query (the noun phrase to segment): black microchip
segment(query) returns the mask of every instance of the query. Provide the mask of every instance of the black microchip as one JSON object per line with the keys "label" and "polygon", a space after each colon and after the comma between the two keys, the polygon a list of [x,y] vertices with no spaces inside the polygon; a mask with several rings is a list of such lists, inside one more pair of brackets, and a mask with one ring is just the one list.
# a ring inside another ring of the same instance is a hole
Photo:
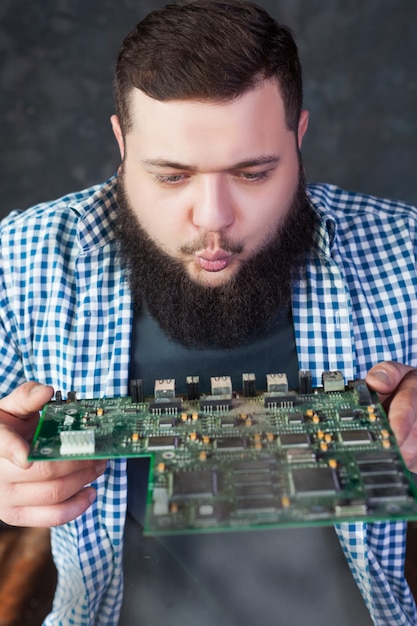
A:
{"label": "black microchip", "polygon": [[296,495],[301,496],[305,496],[333,494],[337,492],[339,488],[339,486],[336,474],[330,467],[320,467],[318,468],[308,468],[294,469],[292,473],[294,488]]}
{"label": "black microchip", "polygon": [[214,398],[208,399],[202,399],[200,402],[200,407],[202,411],[210,412],[211,411],[226,411],[232,409],[232,399]]}
{"label": "black microchip", "polygon": [[278,394],[276,395],[264,396],[264,404],[265,408],[285,408],[292,407],[300,402],[295,394]]}
{"label": "black microchip", "polygon": [[172,427],[174,423],[173,417],[171,416],[165,415],[167,416],[163,415],[159,417],[159,426],[162,428]]}
{"label": "black microchip", "polygon": [[277,502],[274,498],[262,497],[260,498],[240,498],[237,500],[236,509],[238,513],[263,513],[274,512],[277,508]]}
{"label": "black microchip", "polygon": [[286,447],[306,447],[310,445],[310,442],[306,433],[289,433],[280,435],[281,446]]}
{"label": "black microchip", "polygon": [[359,463],[370,462],[378,462],[385,461],[383,462],[397,461],[398,457],[394,451],[384,450],[371,450],[369,451],[359,452],[355,454],[356,461]]}
{"label": "black microchip", "polygon": [[158,399],[149,403],[149,408],[150,412],[154,414],[173,414],[178,413],[181,409],[181,399],[176,399],[168,401],[164,399]]}
{"label": "black microchip", "polygon": [[221,419],[221,425],[222,427],[231,428],[235,426],[236,424],[236,420],[234,416],[222,416]]}
{"label": "black microchip", "polygon": [[370,444],[372,440],[371,434],[366,430],[345,430],[340,432],[341,439],[345,445]]}
{"label": "black microchip", "polygon": [[302,424],[304,421],[304,417],[302,413],[300,412],[295,412],[293,413],[288,415],[287,418],[288,424]]}
{"label": "black microchip", "polygon": [[272,488],[272,482],[274,479],[274,475],[272,474],[273,464],[268,460],[249,460],[245,461],[237,461],[232,464],[233,476],[233,484],[240,486],[247,486],[249,490],[251,486],[255,485],[260,486],[265,486],[269,492]]}
{"label": "black microchip", "polygon": [[263,483],[270,484],[272,479],[270,472],[264,472],[258,471],[260,472],[246,472],[248,473],[240,472],[235,474],[234,479],[236,484],[261,484]]}
{"label": "black microchip", "polygon": [[148,441],[148,447],[147,445],[149,451],[155,450],[168,449],[172,449],[176,447],[179,443],[177,437],[169,435],[163,435],[161,436],[150,437]]}
{"label": "black microchip", "polygon": [[359,464],[359,468],[362,475],[371,474],[377,474],[396,473],[400,471],[399,463],[395,462],[382,462],[377,461],[373,462],[367,462]]}
{"label": "black microchip", "polygon": [[180,471],[174,472],[173,479],[173,498],[206,497],[211,497],[215,494],[216,474],[209,470],[198,470],[196,471]]}
{"label": "black microchip", "polygon": [[392,486],[397,485],[399,486],[405,484],[402,476],[396,473],[380,474],[366,474],[361,477],[366,488],[373,486]]}
{"label": "black microchip", "polygon": [[272,483],[267,483],[265,484],[240,484],[236,485],[235,489],[235,493],[238,498],[243,497],[249,497],[272,496]]}
{"label": "black microchip", "polygon": [[352,409],[343,409],[339,411],[339,417],[342,422],[347,422],[356,420],[360,418],[364,414],[362,410]]}
{"label": "black microchip", "polygon": [[257,472],[270,472],[273,463],[276,464],[274,459],[270,457],[265,460],[259,459],[257,460],[253,459],[241,460],[233,462],[231,466],[234,472],[243,472],[247,473],[256,471]]}
{"label": "black microchip", "polygon": [[366,494],[367,500],[371,505],[375,505],[379,503],[402,501],[406,500],[409,496],[409,491],[406,485],[402,486],[386,487],[373,487],[366,490]]}
{"label": "black microchip", "polygon": [[216,442],[216,446],[217,450],[229,451],[232,450],[242,450],[246,448],[246,443],[245,439],[238,437],[225,437],[227,438],[217,439]]}

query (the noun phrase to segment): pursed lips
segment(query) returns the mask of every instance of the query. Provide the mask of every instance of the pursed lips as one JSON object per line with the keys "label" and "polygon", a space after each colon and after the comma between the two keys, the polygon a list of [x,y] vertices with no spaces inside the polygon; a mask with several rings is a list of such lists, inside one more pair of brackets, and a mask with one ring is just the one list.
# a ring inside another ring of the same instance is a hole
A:
{"label": "pursed lips", "polygon": [[205,271],[214,272],[220,271],[226,268],[232,258],[233,254],[222,250],[211,251],[207,250],[203,250],[195,255],[196,258],[201,268],[205,270]]}

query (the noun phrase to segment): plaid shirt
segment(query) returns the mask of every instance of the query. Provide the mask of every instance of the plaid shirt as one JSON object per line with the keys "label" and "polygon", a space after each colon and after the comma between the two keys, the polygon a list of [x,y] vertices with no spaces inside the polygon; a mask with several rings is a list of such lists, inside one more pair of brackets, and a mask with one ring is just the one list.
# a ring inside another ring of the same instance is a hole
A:
{"label": "plaid shirt", "polygon": [[[0,252],[3,258],[0,280],[0,355],[2,366],[0,394],[5,395],[24,380],[38,380],[66,392],[75,389],[80,397],[127,395],[131,327],[133,315],[130,292],[120,267],[114,229],[116,212],[115,177],[105,183],[22,212],[14,212],[2,222]],[[315,246],[302,281],[294,286],[293,316],[300,369],[310,369],[316,386],[323,370],[342,370],[347,378],[364,377],[369,368],[381,360],[395,360],[417,366],[417,316],[415,242],[417,211],[408,205],[346,192],[329,185],[311,185],[308,192],[319,218],[314,236]],[[105,475],[96,482],[99,497],[86,513],[68,524],[52,529],[52,545],[59,576],[53,610],[45,625],[117,625],[122,592],[122,543],[127,491],[125,460],[110,461]],[[376,624],[416,625],[417,611],[404,578],[405,523],[341,524],[336,528],[348,562]]]}

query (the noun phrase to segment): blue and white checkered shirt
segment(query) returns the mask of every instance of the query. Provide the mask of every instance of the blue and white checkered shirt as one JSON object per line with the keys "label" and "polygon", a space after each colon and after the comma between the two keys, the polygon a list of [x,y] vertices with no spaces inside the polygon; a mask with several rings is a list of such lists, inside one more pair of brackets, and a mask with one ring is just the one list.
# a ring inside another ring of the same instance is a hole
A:
{"label": "blue and white checkered shirt", "polygon": [[[114,232],[116,209],[114,177],[106,183],[9,216],[1,223],[0,328],[0,356],[2,367],[0,394],[5,395],[24,380],[38,380],[66,392],[76,389],[79,397],[127,395],[130,343],[133,312],[129,289],[121,270]],[[314,235],[316,246],[301,281],[295,285],[293,304],[294,327],[300,368],[313,371],[313,383],[319,386],[322,370],[342,370],[346,378],[363,377],[371,366],[382,360],[394,360],[417,366],[416,232],[417,210],[405,204],[349,193],[328,185],[309,186],[309,195],[320,219]],[[104,476],[97,481],[98,498],[87,512],[72,522],[52,530],[53,553],[59,573],[57,590],[52,613],[46,618],[45,625],[117,625],[122,592],[122,544],[127,492],[125,461],[111,461]],[[406,626],[417,623],[416,607],[404,578],[405,524],[400,522],[368,524],[350,523],[336,527],[349,564],[376,625]]]}

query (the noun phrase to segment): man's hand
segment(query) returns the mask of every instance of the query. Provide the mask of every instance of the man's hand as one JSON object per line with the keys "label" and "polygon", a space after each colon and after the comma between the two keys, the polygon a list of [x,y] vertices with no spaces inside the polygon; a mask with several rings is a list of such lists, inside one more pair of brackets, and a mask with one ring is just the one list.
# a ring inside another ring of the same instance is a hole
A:
{"label": "man's hand", "polygon": [[29,446],[38,422],[40,409],[52,398],[53,388],[28,381],[8,396],[0,400],[0,520],[10,525],[40,527],[47,527],[60,525],[74,519],[85,511],[95,499],[96,495],[94,488],[86,486],[104,472],[106,463],[101,461],[28,462],[27,458]]}
{"label": "man's hand", "polygon": [[378,393],[380,400],[388,414],[389,420],[407,466],[412,472],[417,472],[417,369],[394,362],[383,362],[373,367],[368,373],[366,381],[369,386]]}

